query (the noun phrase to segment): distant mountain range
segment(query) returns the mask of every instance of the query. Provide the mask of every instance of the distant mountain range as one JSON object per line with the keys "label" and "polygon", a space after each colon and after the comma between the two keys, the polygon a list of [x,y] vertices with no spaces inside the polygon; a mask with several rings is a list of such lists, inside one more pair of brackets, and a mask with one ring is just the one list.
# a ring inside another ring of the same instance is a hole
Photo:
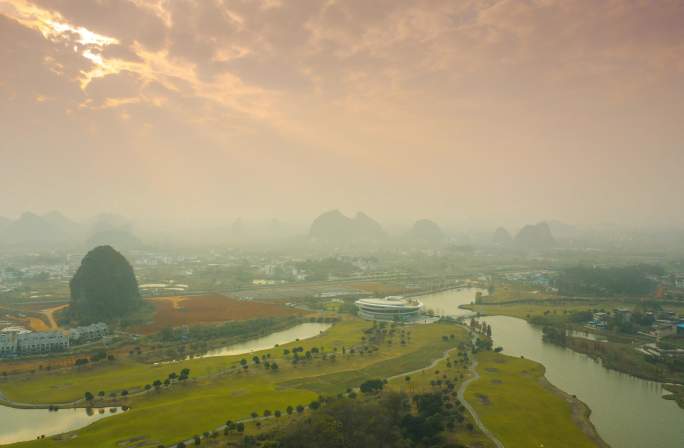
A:
{"label": "distant mountain range", "polygon": [[544,222],[533,225],[526,225],[517,234],[514,241],[515,245],[521,248],[530,249],[547,249],[555,246],[556,242],[552,234],[548,223]]}
{"label": "distant mountain range", "polygon": [[7,247],[56,247],[75,246],[84,244],[91,245],[111,244],[117,247],[128,249],[141,246],[141,242],[133,234],[125,219],[114,215],[99,215],[89,222],[85,223],[78,223],[66,217],[59,212],[55,211],[43,215],[39,215],[31,212],[25,212],[16,220],[0,217],[0,245]]}
{"label": "distant mountain range", "polygon": [[496,245],[505,247],[512,245],[513,241],[512,235],[503,227],[500,227],[496,229],[492,238],[492,242]]}
{"label": "distant mountain range", "polygon": [[438,244],[444,242],[447,238],[445,234],[439,226],[433,221],[426,219],[422,219],[415,222],[407,236],[409,240],[416,242],[430,244]]}
{"label": "distant mountain range", "polygon": [[354,218],[347,217],[338,210],[332,210],[319,216],[312,222],[309,233],[309,237],[317,241],[343,243],[378,241],[384,240],[387,236],[383,228],[379,223],[362,212],[358,212]]}
{"label": "distant mountain range", "polygon": [[547,222],[541,222],[539,223],[526,225],[518,232],[514,238],[504,227],[498,227],[492,236],[492,243],[498,246],[521,249],[528,249],[535,250],[552,248],[557,244],[550,227]]}
{"label": "distant mountain range", "polygon": [[333,243],[351,243],[386,242],[393,241],[400,244],[419,245],[437,245],[446,242],[448,238],[441,228],[434,221],[423,219],[416,221],[408,232],[391,240],[386,232],[378,222],[363,212],[359,212],[352,218],[346,216],[337,209],[323,213],[312,222],[309,233],[309,238],[314,241]]}

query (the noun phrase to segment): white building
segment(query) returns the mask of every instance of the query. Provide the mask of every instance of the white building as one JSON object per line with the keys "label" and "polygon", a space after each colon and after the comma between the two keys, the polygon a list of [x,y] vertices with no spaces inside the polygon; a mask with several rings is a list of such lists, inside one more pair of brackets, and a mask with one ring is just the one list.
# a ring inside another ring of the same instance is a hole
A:
{"label": "white building", "polygon": [[16,353],[17,349],[17,332],[6,332],[2,331],[4,332],[0,332],[0,356]]}
{"label": "white building", "polygon": [[103,338],[108,332],[108,324],[100,322],[86,326],[78,327],[69,330],[69,337],[72,342],[76,342],[80,343],[91,340],[95,340]]}
{"label": "white building", "polygon": [[360,317],[371,320],[388,321],[409,321],[416,320],[420,317],[423,306],[423,303],[417,300],[406,299],[400,296],[390,296],[383,298],[366,298],[358,300],[355,303],[358,309],[358,313]]}
{"label": "white building", "polygon": [[67,350],[73,342],[81,343],[92,340],[97,340],[103,338],[108,332],[108,326],[104,323],[97,323],[86,326],[79,327],[66,331],[61,330],[45,332],[32,332],[22,327],[8,327],[0,330],[0,356],[4,356],[16,354],[43,353]]}
{"label": "white building", "polygon": [[41,332],[18,334],[17,337],[17,352],[22,353],[44,353],[54,351],[65,350],[69,348],[69,337],[67,333],[63,331],[51,331],[49,332]]}

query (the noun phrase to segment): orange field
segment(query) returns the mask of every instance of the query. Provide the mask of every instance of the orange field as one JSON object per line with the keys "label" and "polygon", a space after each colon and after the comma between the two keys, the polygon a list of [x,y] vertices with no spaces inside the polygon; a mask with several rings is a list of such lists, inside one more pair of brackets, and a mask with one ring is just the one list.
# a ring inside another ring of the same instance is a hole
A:
{"label": "orange field", "polygon": [[252,301],[242,301],[218,294],[208,294],[199,296],[184,296],[164,297],[149,299],[155,306],[155,316],[151,323],[133,328],[132,331],[144,334],[152,334],[168,327],[175,327],[185,325],[221,322],[235,320],[242,320],[265,317],[282,316],[299,314],[299,311],[279,305]]}

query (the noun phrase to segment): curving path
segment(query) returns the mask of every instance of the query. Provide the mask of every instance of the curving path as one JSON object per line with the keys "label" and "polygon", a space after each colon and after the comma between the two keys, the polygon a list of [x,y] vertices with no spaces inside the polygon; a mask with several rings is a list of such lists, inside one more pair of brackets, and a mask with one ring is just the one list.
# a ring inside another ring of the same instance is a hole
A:
{"label": "curving path", "polygon": [[458,393],[458,399],[462,402],[464,406],[472,416],[479,429],[495,444],[497,448],[504,448],[503,443],[488,429],[486,427],[479,417],[475,410],[465,399],[464,394],[465,390],[470,383],[479,379],[479,374],[476,369],[478,362],[473,356],[473,361],[470,366],[470,369],[472,376],[463,382],[459,388]]}
{"label": "curving path", "polygon": [[407,376],[413,375],[422,371],[431,369],[435,367],[438,363],[447,359],[451,351],[458,350],[455,348],[450,348],[443,353],[441,357],[435,359],[430,365],[416,369],[411,371],[405,372],[388,377],[385,379],[388,381]]}

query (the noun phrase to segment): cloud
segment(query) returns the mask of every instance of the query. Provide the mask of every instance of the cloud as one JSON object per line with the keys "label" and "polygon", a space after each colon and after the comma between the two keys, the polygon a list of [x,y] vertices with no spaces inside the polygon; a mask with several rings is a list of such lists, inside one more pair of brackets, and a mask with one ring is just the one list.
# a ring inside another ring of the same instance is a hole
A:
{"label": "cloud", "polygon": [[[638,166],[648,147],[660,155],[665,170],[682,160],[673,149],[681,141],[684,95],[680,85],[684,70],[684,4],[678,1],[502,0],[255,1],[183,0],[0,0],[0,94],[5,100],[0,112],[13,145],[31,132],[17,115],[31,116],[36,125],[67,129],[55,143],[71,151],[84,131],[93,146],[129,145],[126,156],[151,172],[158,157],[170,159],[168,176],[155,185],[174,186],[173,175],[182,176],[184,167],[216,173],[225,165],[246,186],[247,166],[267,185],[279,177],[277,166],[288,161],[326,185],[335,166],[361,171],[367,184],[379,172],[387,179],[378,196],[397,191],[416,195],[433,193],[437,203],[468,199],[466,190],[480,181],[475,169],[455,178],[449,172],[451,166],[489,164],[502,179],[510,170],[519,173],[519,187],[534,190],[533,176],[543,171],[559,177],[558,159],[589,180],[604,169],[619,183]],[[508,187],[493,182],[482,189],[506,196]],[[421,182],[419,193],[407,191],[406,178]],[[365,195],[351,182],[336,178],[359,196]],[[211,180],[205,188],[229,185],[228,181]],[[260,156],[274,163],[260,172]],[[202,153],[198,160],[186,160],[190,150]],[[42,140],[30,149],[34,154],[44,150]],[[624,164],[619,168],[609,165],[616,159]]]}

